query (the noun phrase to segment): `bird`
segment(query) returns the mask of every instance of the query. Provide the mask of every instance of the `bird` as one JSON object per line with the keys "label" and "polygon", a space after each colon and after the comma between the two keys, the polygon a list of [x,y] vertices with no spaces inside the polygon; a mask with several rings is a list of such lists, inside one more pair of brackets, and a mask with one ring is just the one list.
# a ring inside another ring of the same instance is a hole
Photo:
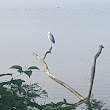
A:
{"label": "bird", "polygon": [[55,45],[55,39],[53,35],[52,36],[51,32],[48,32],[48,38],[51,42],[51,47],[53,42]]}

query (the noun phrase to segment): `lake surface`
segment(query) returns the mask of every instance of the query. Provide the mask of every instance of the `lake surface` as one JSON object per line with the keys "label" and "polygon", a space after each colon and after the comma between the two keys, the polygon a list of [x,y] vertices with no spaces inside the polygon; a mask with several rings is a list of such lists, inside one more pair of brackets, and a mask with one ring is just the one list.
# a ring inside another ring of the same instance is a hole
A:
{"label": "lake surface", "polygon": [[74,1],[67,2],[62,0],[53,0],[53,3],[49,0],[46,2],[42,1],[38,1],[32,0],[32,2],[20,1],[14,2],[14,0],[11,2],[1,1],[0,8],[0,48],[1,52],[0,63],[1,68],[0,71],[2,73],[10,71],[8,68],[13,65],[18,64],[24,67],[26,66],[37,65],[41,70],[41,72],[35,71],[30,79],[26,75],[22,76],[22,78],[27,79],[28,83],[38,82],[48,93],[49,97],[46,99],[39,100],[42,102],[48,102],[52,101],[54,102],[63,100],[64,97],[70,102],[74,102],[78,101],[78,98],[61,86],[50,79],[43,73],[43,69],[39,62],[36,60],[32,54],[32,52],[35,52],[42,56],[43,56],[45,52],[49,49],[51,43],[48,41],[47,34],[48,31],[52,32],[55,38],[56,43],[53,47],[52,53],[47,56],[46,60],[53,75],[62,80],[71,86],[82,95],[85,96],[87,95],[89,79],[90,79],[90,73],[93,56],[94,56],[96,52],[99,45],[101,44],[105,47],[97,61],[96,75],[94,83],[93,92],[94,97],[100,100],[110,103],[110,43],[110,2],[107,0],[106,1],[102,0],[97,2],[93,1],[76,2]]}

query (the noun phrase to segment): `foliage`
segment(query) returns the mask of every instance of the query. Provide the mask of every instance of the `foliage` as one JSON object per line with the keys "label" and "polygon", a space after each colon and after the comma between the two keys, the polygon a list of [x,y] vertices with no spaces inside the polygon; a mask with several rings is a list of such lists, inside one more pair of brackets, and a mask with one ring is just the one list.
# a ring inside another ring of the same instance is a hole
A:
{"label": "foliage", "polygon": [[[55,103],[52,102],[47,104],[42,105],[42,110],[77,110],[77,107],[76,109],[75,104],[71,104],[66,101],[66,99],[63,100],[63,101]],[[93,99],[91,99],[89,104],[86,104],[86,106],[82,108],[81,106],[81,110],[83,109],[86,110],[109,110],[106,106],[104,109],[105,103],[101,102],[103,101],[98,101],[98,100],[91,98]]]}
{"label": "foliage", "polygon": [[[27,109],[32,110],[35,108],[41,110],[41,106],[35,102],[35,100],[37,97],[44,98],[42,97],[47,97],[47,94],[45,90],[41,90],[43,89],[36,83],[32,84],[29,85],[24,83],[25,81],[21,79],[15,79],[19,77],[17,77],[13,78],[13,75],[10,73],[6,73],[8,74],[0,74],[0,77],[7,76],[7,75],[12,77],[11,78],[9,81],[3,82],[0,83],[0,110],[29,110]],[[35,69],[39,70],[39,68],[35,66],[32,66],[28,68],[28,69],[24,71],[21,66],[17,65],[15,65],[10,68],[12,69],[17,69],[19,75],[18,76],[22,75],[23,73],[27,75],[28,75],[29,78],[32,74],[32,70]]]}
{"label": "foliage", "polygon": [[73,104],[71,104],[67,103],[66,99],[63,100],[63,101],[55,103],[52,102],[44,105],[42,106],[43,108],[43,110],[74,110],[75,109],[75,105]]}
{"label": "foliage", "polygon": [[91,99],[89,103],[85,105],[87,106],[82,109],[87,110],[108,110],[107,106],[106,108],[105,105],[106,103],[102,102],[104,101],[98,101],[98,100],[93,98],[92,96]]}
{"label": "foliage", "polygon": [[18,69],[16,70],[20,73],[24,73],[30,77],[32,74],[32,70],[35,69],[40,70],[38,67],[34,66],[29,67],[27,70],[23,70],[21,66],[17,65],[15,65],[9,68],[14,69]]}

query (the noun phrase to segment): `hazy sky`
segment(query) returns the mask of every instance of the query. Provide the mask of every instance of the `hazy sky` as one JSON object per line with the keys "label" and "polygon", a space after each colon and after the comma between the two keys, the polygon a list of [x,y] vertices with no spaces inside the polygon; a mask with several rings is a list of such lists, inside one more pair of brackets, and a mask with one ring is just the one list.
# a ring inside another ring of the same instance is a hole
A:
{"label": "hazy sky", "polygon": [[109,3],[109,0],[68,0],[70,1],[64,0],[45,0],[47,1],[41,0],[0,0],[0,6],[4,6],[3,5],[11,7],[10,6],[16,7],[14,6],[20,6],[20,7],[28,5],[32,6],[30,5],[34,5],[34,6],[38,4],[41,5],[52,4],[61,3],[66,4],[70,4],[70,6],[72,2],[72,4],[79,3],[77,4],[84,3],[96,3],[94,4],[99,3],[97,4],[105,3]]}
{"label": "hazy sky", "polygon": [[[88,81],[87,77],[89,77],[90,73],[90,68],[94,54],[96,53],[97,49],[100,44],[104,45],[104,48],[100,57],[97,63],[97,78],[99,78],[95,89],[97,95],[99,95],[99,87],[101,83],[100,92],[100,97],[104,95],[101,94],[105,94],[106,96],[105,98],[109,96],[109,91],[108,85],[110,85],[109,81],[110,73],[110,42],[110,0],[0,0],[0,59],[0,73],[8,72],[8,68],[13,65],[18,64],[23,66],[23,67],[37,64],[41,69],[41,66],[36,60],[32,54],[33,51],[43,56],[45,52],[49,49],[50,43],[47,37],[48,31],[51,31],[55,38],[56,43],[53,47],[52,54],[49,54],[46,59],[49,65],[50,69],[56,76],[60,77],[65,80],[69,83],[74,85],[75,84],[82,84],[80,87],[76,85],[77,89],[81,89],[82,92],[86,93],[81,87],[87,88],[86,82]],[[43,83],[45,79],[50,86],[51,87],[55,87],[50,85],[53,84],[47,81],[45,77],[36,77],[35,75],[31,81],[42,80]],[[59,93],[58,91],[54,93]],[[57,84],[56,87],[57,89]]]}
{"label": "hazy sky", "polygon": [[[5,67],[6,61],[11,65],[9,62],[12,62],[12,64],[15,64],[15,62],[24,62],[25,64],[25,60],[30,61],[32,56],[31,55],[32,51],[37,51],[43,53],[44,53],[49,46],[47,36],[47,32],[50,31],[55,35],[56,43],[54,46],[53,54],[49,56],[52,57],[52,55],[58,56],[55,58],[61,59],[61,62],[67,57],[71,59],[70,57],[74,56],[80,59],[87,55],[81,53],[80,49],[83,48],[85,54],[86,50],[90,55],[91,53],[88,52],[95,52],[95,50],[99,44],[103,44],[108,47],[104,49],[108,49],[110,47],[109,43],[110,37],[109,39],[110,33],[109,34],[110,22],[109,23],[110,15],[110,8],[109,10],[110,3],[106,0],[101,0],[99,3],[99,0],[95,1],[96,0],[90,0],[86,2],[88,0],[82,0],[84,1],[79,0],[75,1],[76,0],[70,0],[69,2],[66,0],[53,0],[55,1],[47,0],[46,1],[40,0],[0,0],[0,39],[1,59]],[[6,56],[4,61],[4,54],[9,56]],[[16,59],[17,57],[20,61],[14,61],[18,59]],[[67,59],[68,64],[69,64],[69,60]],[[26,55],[30,55],[27,58]],[[62,52],[63,54],[65,56],[62,56]],[[20,56],[21,59],[19,59]]]}

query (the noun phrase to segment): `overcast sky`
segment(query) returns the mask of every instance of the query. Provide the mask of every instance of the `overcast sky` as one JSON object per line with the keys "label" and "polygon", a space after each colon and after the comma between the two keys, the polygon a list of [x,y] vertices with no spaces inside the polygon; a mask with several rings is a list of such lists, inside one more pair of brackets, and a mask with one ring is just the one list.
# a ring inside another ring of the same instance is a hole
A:
{"label": "overcast sky", "polygon": [[13,6],[13,7],[20,6],[20,7],[24,6],[28,6],[31,5],[29,6],[33,5],[34,6],[38,4],[39,5],[53,4],[58,3],[69,4],[80,3],[78,4],[83,3],[98,3],[96,4],[100,3],[98,4],[105,3],[109,3],[110,1],[108,0],[68,0],[70,1],[64,0],[45,0],[47,1],[43,0],[0,0],[0,6],[6,6],[10,7]]}
{"label": "overcast sky", "polygon": [[[104,48],[100,57],[97,63],[97,78],[99,78],[97,83],[96,90],[97,95],[99,95],[99,90],[98,85],[100,88],[100,97],[107,94],[107,98],[110,94],[108,88],[110,80],[110,39],[110,0],[0,0],[0,73],[5,73],[9,71],[9,67],[16,64],[23,66],[23,67],[37,64],[41,70],[41,66],[36,60],[32,54],[33,51],[42,56],[43,56],[45,52],[49,49],[50,43],[47,37],[48,31],[51,31],[55,38],[56,42],[53,46],[52,54],[49,54],[46,59],[50,69],[54,75],[60,77],[65,80],[69,83],[74,85],[80,83],[80,86],[76,85],[76,89],[77,87],[82,90],[80,87],[87,87],[86,83],[88,78],[87,78],[90,74],[90,68],[92,61],[92,59],[95,54],[97,49],[100,44],[104,45]],[[40,77],[34,76],[32,81],[41,80],[42,84],[46,80],[50,86],[48,87],[53,87],[49,81],[44,77]],[[61,93],[60,96],[61,96],[63,92],[53,91],[53,93]],[[60,88],[56,90],[62,90]],[[85,91],[82,92],[86,93]]]}
{"label": "overcast sky", "polygon": [[[55,51],[57,55],[61,52],[61,50],[64,52],[68,51],[72,53],[72,54],[68,54],[70,55],[74,54],[73,48],[74,48],[76,53],[82,44],[86,50],[93,48],[102,43],[106,46],[106,44],[108,49],[109,45],[110,36],[109,29],[110,28],[109,21],[110,16],[109,15],[110,11],[109,9],[110,5],[109,0],[69,0],[69,2],[66,0],[45,0],[47,1],[41,0],[0,0],[0,43],[0,47],[2,51],[3,56],[1,58],[2,60],[4,56],[4,52],[9,53],[10,57],[9,62],[14,58],[12,53],[16,53],[17,57],[28,52],[28,54],[35,50],[35,48],[37,52],[41,48],[42,52],[44,52],[46,48],[45,48],[48,42],[47,36],[47,32],[50,31],[54,34],[55,34],[56,43],[55,47],[56,49]],[[36,10],[31,10],[34,8]],[[7,10],[9,9],[14,9],[12,10]],[[19,41],[20,43],[22,45],[19,45]],[[25,9],[29,9],[30,10],[25,10]],[[81,44],[79,45],[78,44],[79,42]],[[79,53],[80,57],[82,56]],[[16,52],[16,48],[18,49]],[[22,10],[18,9],[21,8]],[[18,10],[15,9],[17,8]],[[31,45],[28,44],[30,43]],[[72,47],[73,49],[71,50]],[[66,51],[64,50],[67,49]],[[22,53],[19,52],[21,51]],[[15,58],[16,61],[16,56]]]}

